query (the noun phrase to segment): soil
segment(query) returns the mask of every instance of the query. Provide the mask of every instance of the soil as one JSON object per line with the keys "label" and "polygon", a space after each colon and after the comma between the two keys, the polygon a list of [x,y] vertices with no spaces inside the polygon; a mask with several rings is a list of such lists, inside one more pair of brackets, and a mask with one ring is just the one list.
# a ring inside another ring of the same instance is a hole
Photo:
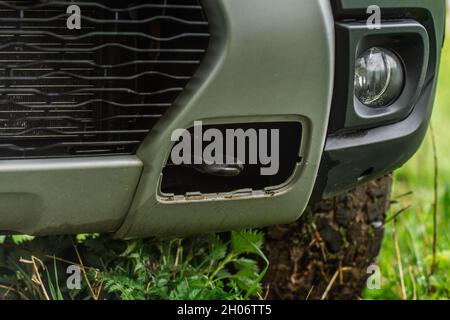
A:
{"label": "soil", "polygon": [[265,250],[271,264],[269,271],[265,279],[265,284],[268,289],[268,299],[293,299],[297,300],[310,299],[360,299],[368,277],[368,267],[375,262],[380,250],[384,233],[384,224],[388,207],[390,203],[390,193],[392,181],[392,176],[386,176],[380,179],[361,186],[345,194],[315,204],[306,212],[298,222],[290,225],[273,227],[266,230],[266,241]]}

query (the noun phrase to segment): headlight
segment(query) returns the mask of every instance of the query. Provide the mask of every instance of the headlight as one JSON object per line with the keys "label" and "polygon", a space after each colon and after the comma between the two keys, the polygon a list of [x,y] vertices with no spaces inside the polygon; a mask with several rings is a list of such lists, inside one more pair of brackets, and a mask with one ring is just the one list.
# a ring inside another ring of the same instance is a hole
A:
{"label": "headlight", "polygon": [[404,72],[402,64],[398,56],[389,50],[378,47],[372,47],[361,54],[356,62],[355,73],[355,95],[361,103],[367,106],[375,108],[390,106],[400,95],[403,89],[404,83]]}

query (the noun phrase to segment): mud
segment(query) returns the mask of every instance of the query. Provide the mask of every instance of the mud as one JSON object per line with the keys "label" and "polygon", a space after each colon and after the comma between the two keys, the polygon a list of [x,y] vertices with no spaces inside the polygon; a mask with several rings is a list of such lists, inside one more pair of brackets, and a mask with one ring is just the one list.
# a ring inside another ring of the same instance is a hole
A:
{"label": "mud", "polygon": [[265,279],[269,299],[360,299],[368,277],[367,268],[374,262],[379,253],[384,233],[384,223],[390,200],[391,176],[387,176],[380,179],[366,184],[350,192],[316,204],[309,209],[298,222],[291,225],[268,228],[266,232],[266,241],[265,250],[271,264],[268,274]]}

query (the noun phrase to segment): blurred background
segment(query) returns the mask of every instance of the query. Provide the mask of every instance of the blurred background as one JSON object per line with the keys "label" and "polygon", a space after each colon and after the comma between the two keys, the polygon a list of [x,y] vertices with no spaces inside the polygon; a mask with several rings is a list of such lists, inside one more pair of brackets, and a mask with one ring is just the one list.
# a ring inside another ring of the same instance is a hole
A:
{"label": "blurred background", "polygon": [[[396,216],[397,218],[388,223],[386,236],[381,255],[378,262],[382,273],[382,289],[377,291],[366,291],[366,298],[395,299],[450,299],[450,140],[450,42],[448,36],[450,32],[449,14],[450,2],[448,0],[447,21],[447,38],[443,51],[439,81],[431,128],[421,149],[409,163],[395,173],[390,217]],[[437,266],[435,272],[430,276],[432,261],[434,230],[434,217],[437,211],[437,253],[436,257]],[[434,207],[436,202],[436,212]]]}

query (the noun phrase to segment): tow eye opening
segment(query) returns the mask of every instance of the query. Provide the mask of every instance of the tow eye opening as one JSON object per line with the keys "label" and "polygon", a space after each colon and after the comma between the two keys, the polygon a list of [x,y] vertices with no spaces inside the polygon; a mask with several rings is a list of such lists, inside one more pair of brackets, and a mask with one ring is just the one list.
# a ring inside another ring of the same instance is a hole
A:
{"label": "tow eye opening", "polygon": [[[189,128],[186,135],[198,140],[188,144],[184,150],[179,146],[185,138],[180,138],[172,149],[171,156],[162,172],[161,187],[161,193],[165,196],[186,196],[192,194],[208,194],[227,193],[247,191],[261,191],[285,184],[295,172],[296,167],[302,160],[300,149],[302,134],[302,125],[297,122],[280,122],[276,123],[253,123],[210,125],[201,126],[201,131],[196,127]],[[182,162],[172,157],[175,154],[187,161]],[[215,138],[211,138],[211,132],[215,133]]]}

